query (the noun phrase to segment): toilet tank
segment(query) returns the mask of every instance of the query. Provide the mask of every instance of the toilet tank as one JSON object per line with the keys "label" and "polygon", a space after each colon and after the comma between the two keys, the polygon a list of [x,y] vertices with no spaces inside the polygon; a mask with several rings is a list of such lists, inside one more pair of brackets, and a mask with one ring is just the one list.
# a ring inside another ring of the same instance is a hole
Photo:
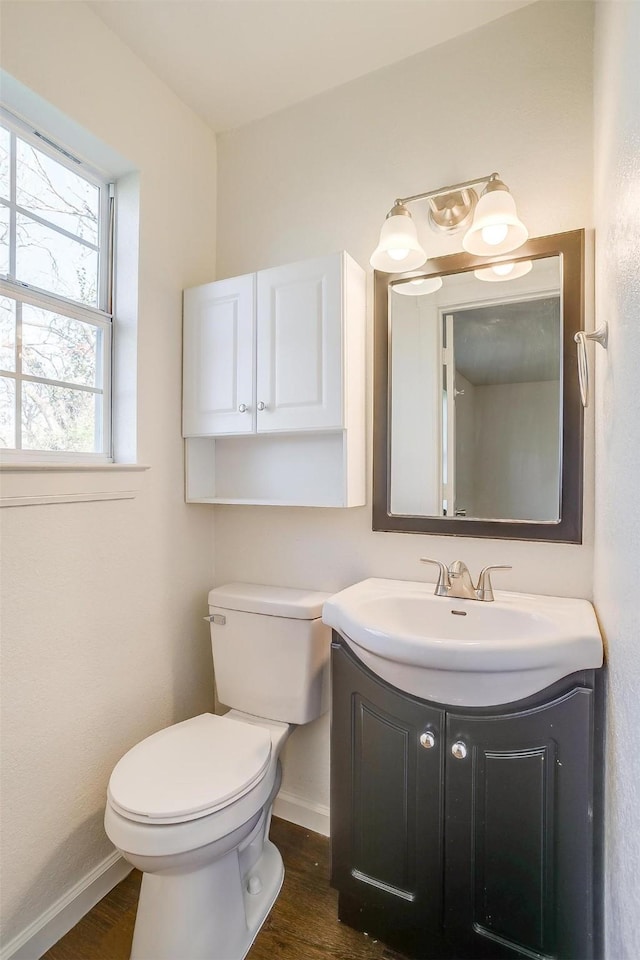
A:
{"label": "toilet tank", "polygon": [[244,583],[231,583],[209,591],[209,608],[214,669],[219,701],[229,707],[264,718],[298,724],[308,723],[328,710],[328,695],[331,630],[321,620],[323,602],[331,595],[313,591]]}

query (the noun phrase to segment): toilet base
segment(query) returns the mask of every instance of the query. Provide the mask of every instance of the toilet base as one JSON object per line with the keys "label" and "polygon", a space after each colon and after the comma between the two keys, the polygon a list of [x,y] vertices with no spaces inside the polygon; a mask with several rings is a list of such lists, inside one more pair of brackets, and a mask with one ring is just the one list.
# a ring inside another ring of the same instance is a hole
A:
{"label": "toilet base", "polygon": [[187,873],[144,873],[143,878],[130,960],[243,960],[250,948],[278,895],[284,878],[284,868],[281,855],[273,843],[265,838],[261,856],[245,876],[241,877],[238,849],[234,849],[213,863]]}

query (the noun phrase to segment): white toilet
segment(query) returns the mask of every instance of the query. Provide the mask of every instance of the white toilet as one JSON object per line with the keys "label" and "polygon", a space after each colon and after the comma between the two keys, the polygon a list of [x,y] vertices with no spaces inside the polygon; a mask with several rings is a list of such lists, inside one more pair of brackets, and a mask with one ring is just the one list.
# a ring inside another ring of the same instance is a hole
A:
{"label": "white toilet", "polygon": [[281,889],[284,873],[281,855],[268,838],[271,810],[282,779],[278,756],[293,726],[310,722],[327,710],[330,630],[320,619],[326,594],[300,590],[232,582],[209,593],[212,644],[218,699],[232,708],[224,717],[206,713],[159,731],[132,748],[116,765],[109,783],[104,829],[125,858],[144,873],[133,940],[131,960],[243,960]]}

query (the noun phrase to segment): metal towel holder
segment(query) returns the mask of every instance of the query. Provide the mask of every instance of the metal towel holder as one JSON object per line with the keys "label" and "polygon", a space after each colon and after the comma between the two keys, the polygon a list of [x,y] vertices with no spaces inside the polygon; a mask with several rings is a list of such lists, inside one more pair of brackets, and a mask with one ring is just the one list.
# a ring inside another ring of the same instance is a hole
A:
{"label": "metal towel holder", "polygon": [[589,372],[587,348],[587,340],[594,341],[606,349],[608,340],[608,326],[605,321],[598,329],[591,333],[584,331],[579,331],[575,334],[574,339],[577,345],[577,356],[579,380],[582,403],[585,408],[589,405]]}

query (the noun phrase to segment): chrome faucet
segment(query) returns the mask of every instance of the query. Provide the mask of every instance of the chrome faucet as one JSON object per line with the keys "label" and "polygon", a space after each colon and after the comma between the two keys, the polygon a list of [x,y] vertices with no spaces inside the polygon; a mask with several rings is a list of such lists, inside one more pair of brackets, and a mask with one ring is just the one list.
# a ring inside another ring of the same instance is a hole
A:
{"label": "chrome faucet", "polygon": [[434,592],[436,596],[475,600],[489,602],[494,600],[494,596],[490,576],[491,570],[509,570],[513,568],[508,565],[488,565],[481,570],[477,586],[474,587],[470,573],[464,561],[456,560],[448,567],[441,561],[424,558],[420,558],[420,562],[434,564],[439,567],[439,575]]}

